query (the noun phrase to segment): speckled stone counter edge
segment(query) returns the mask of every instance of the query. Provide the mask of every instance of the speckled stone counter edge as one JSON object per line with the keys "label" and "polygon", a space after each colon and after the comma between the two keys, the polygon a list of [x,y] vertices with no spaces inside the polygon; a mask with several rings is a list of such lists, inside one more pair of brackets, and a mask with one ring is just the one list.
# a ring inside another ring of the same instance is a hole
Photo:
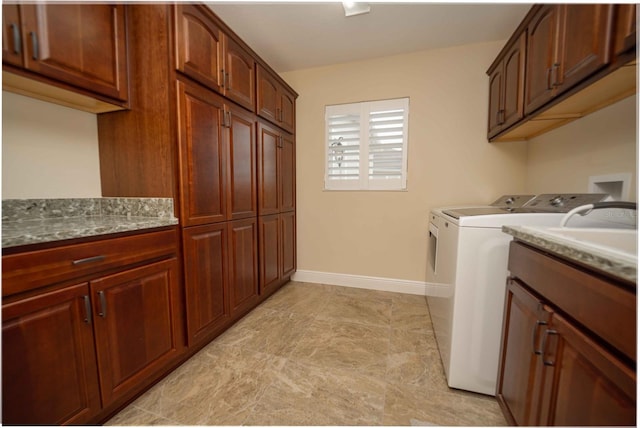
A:
{"label": "speckled stone counter edge", "polygon": [[53,218],[80,217],[105,215],[168,218],[173,218],[173,199],[169,198],[67,198],[63,199],[8,199],[2,200],[2,221],[18,221]]}
{"label": "speckled stone counter edge", "polygon": [[575,243],[545,234],[543,230],[534,230],[525,226],[503,226],[502,231],[522,241],[567,259],[575,261],[625,280],[637,283],[637,264],[623,259],[611,254],[584,246],[576,245]]}
{"label": "speckled stone counter edge", "polygon": [[12,247],[86,237],[175,225],[179,223],[173,214],[173,200],[169,198],[73,198],[71,199],[8,199],[2,201],[2,248]]}

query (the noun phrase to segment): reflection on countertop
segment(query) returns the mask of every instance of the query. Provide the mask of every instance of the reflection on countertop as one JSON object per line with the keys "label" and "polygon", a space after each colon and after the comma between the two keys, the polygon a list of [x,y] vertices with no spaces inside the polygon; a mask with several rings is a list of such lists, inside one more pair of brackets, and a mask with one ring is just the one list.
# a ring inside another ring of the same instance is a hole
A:
{"label": "reflection on countertop", "polygon": [[178,219],[174,217],[173,199],[169,198],[70,198],[66,199],[7,199],[2,201],[2,248],[6,248],[55,241],[170,226],[178,224]]}

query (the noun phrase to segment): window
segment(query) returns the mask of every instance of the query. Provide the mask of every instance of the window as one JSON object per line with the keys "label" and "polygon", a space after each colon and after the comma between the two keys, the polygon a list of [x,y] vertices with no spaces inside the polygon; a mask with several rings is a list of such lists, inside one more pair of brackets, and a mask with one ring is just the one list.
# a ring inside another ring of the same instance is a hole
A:
{"label": "window", "polygon": [[408,117],[409,98],[326,106],[325,110],[326,138],[325,189],[330,190],[406,190]]}

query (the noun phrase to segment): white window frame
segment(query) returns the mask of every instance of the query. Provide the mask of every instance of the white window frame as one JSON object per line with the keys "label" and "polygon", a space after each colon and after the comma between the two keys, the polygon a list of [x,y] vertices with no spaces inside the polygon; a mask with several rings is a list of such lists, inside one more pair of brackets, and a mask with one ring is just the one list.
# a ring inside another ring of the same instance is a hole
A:
{"label": "white window frame", "polygon": [[[402,191],[407,189],[407,163],[408,139],[409,98],[392,99],[336,105],[329,105],[325,107],[325,167],[324,190],[375,190]],[[369,120],[371,112],[391,111],[392,110],[402,110],[403,115],[402,122],[402,136],[401,149],[402,153],[400,177],[382,177],[377,179],[370,175],[370,166],[369,155],[371,148]],[[357,178],[349,179],[339,179],[330,177],[330,158],[335,167],[335,136],[331,142],[330,119],[338,115],[348,115],[359,116],[359,172]]]}

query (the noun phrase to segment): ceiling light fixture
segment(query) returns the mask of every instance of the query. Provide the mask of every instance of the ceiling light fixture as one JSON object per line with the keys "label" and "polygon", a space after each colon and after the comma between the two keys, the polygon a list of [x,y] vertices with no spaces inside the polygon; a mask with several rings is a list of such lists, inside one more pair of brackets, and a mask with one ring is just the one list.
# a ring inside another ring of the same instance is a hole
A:
{"label": "ceiling light fixture", "polygon": [[368,13],[370,12],[370,6],[368,3],[360,2],[346,1],[342,1],[345,12],[346,17],[358,15]]}

